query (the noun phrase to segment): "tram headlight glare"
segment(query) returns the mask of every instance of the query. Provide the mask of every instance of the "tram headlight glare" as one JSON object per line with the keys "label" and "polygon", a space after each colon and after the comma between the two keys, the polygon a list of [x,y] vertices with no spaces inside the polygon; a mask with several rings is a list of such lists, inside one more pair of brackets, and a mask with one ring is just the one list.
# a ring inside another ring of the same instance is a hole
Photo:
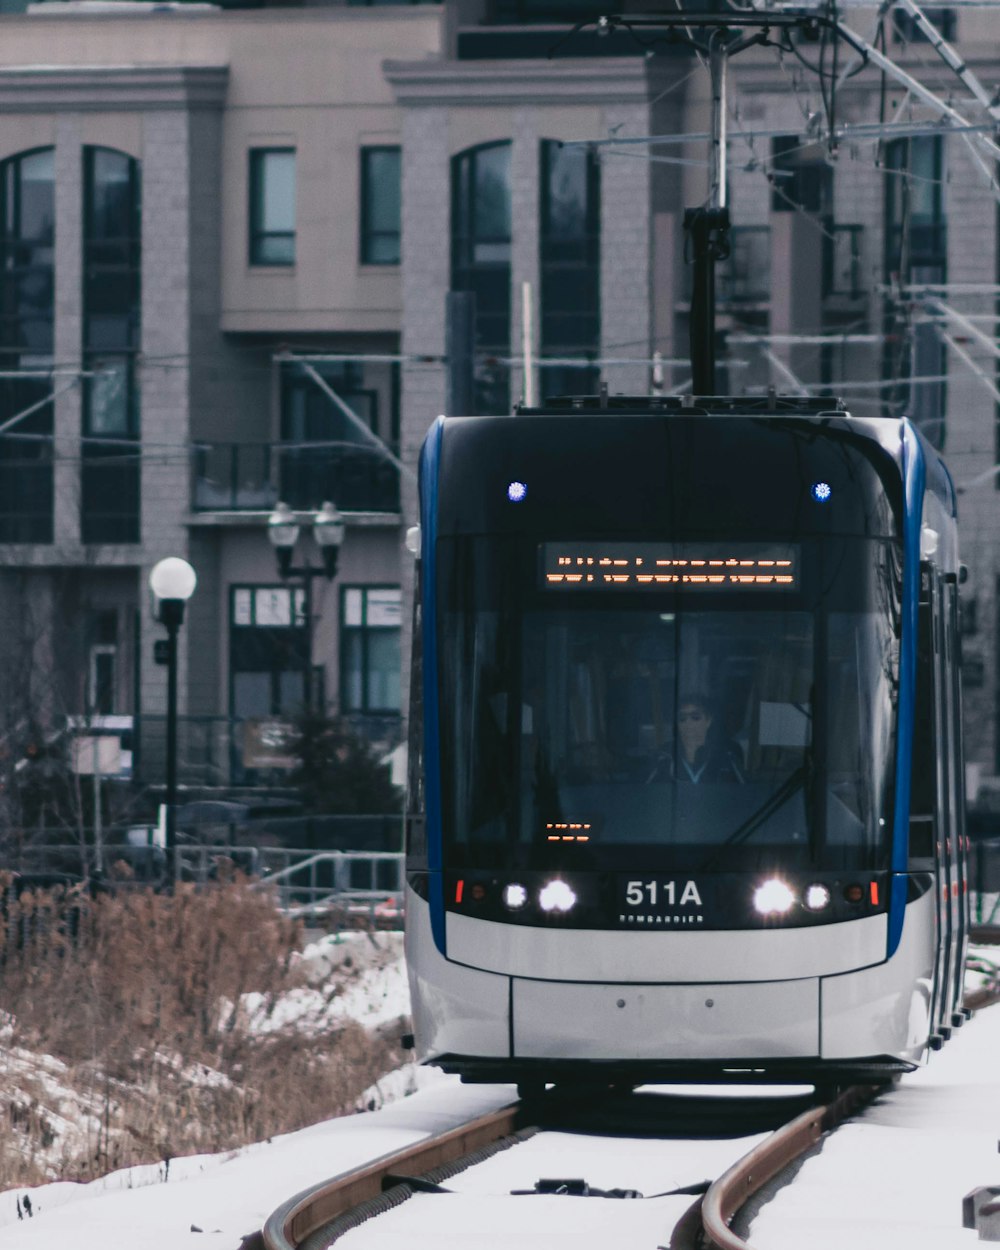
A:
{"label": "tram headlight glare", "polygon": [[811,911],[817,912],[823,910],[831,903],[831,892],[825,884],[819,883],[813,883],[807,887],[804,898],[805,906]]}
{"label": "tram headlight glare", "polygon": [[783,914],[789,911],[795,902],[795,895],[787,884],[782,880],[775,878],[762,883],[755,891],[753,901],[755,909],[762,915]]}
{"label": "tram headlight glare", "polygon": [[505,886],[503,892],[503,902],[508,909],[514,911],[521,909],[528,902],[528,891],[524,885],[517,883],[512,883]]}
{"label": "tram headlight glare", "polygon": [[542,888],[539,897],[539,905],[543,911],[564,913],[569,911],[575,904],[577,900],[576,894],[565,881],[557,879],[549,882]]}

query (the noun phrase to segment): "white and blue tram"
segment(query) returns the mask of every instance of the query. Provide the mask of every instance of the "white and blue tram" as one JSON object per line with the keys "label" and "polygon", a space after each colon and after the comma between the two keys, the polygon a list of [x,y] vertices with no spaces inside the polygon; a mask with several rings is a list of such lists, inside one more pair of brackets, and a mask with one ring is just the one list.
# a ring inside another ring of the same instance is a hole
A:
{"label": "white and blue tram", "polygon": [[693,1080],[837,1081],[890,1075],[914,1067],[960,1023],[968,908],[960,730],[956,494],[941,459],[908,420],[854,419],[832,400],[608,398],[560,400],[504,418],[441,418],[430,431],[421,456],[421,537],[414,625],[407,847],[406,941],[418,1057],[469,1079],[519,1082]]}

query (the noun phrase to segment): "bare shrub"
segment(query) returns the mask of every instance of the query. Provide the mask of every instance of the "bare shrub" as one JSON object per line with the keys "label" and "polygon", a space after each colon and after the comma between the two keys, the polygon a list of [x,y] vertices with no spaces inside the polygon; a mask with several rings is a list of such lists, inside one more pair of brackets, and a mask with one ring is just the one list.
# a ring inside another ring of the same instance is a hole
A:
{"label": "bare shrub", "polygon": [[[283,1024],[275,1008],[304,981],[296,957],[302,941],[299,926],[280,915],[267,895],[238,880],[204,891],[180,884],[171,896],[138,889],[91,897],[77,889],[9,897],[0,921],[0,1065],[12,1068],[0,1085],[0,1138],[18,1147],[0,1149],[0,1187],[35,1183],[44,1175],[85,1180],[122,1166],[228,1149],[300,1127],[352,1107],[359,1094],[395,1063],[391,1044],[351,1021],[323,1028],[320,1007]],[[76,1133],[59,1136],[65,1157],[54,1158],[51,1147],[63,1087],[72,1089]],[[60,1069],[17,1080],[18,1055],[48,1056]],[[338,993],[336,980],[322,987],[321,1007]]]}

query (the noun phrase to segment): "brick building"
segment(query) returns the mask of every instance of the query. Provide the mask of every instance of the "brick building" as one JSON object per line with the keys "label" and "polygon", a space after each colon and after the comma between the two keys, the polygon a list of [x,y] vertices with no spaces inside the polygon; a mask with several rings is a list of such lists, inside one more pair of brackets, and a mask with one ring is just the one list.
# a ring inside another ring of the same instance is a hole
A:
{"label": "brick building", "polygon": [[[181,639],[182,780],[211,787],[274,781],[258,730],[312,696],[340,709],[386,746],[400,737],[412,568],[401,538],[416,516],[415,485],[363,436],[345,406],[412,470],[427,425],[446,408],[446,293],[476,292],[476,407],[502,412],[522,394],[522,291],[530,283],[542,393],[607,385],[614,392],[685,386],[689,268],[684,263],[683,210],[706,199],[705,140],[650,147],[602,141],[703,134],[709,127],[708,75],[688,49],[584,32],[563,43],[570,19],[560,1],[235,7],[74,1],[0,15],[0,174],[5,260],[0,336],[0,609],[38,672],[27,693],[35,714],[133,717],[141,780],[160,778],[165,680],[154,660],[145,578],[163,555],[185,555],[200,577]],[[727,389],[826,387],[862,414],[910,410],[947,455],[959,488],[966,563],[967,749],[974,784],[1000,773],[997,727],[996,362],[990,351],[997,291],[996,199],[962,136],[933,132],[934,113],[870,68],[843,83],[835,120],[847,128],[834,155],[817,139],[824,117],[818,78],[791,56],[753,48],[731,65],[732,258],[719,268],[720,378]],[[334,499],[348,522],[337,578],[280,579],[266,534],[266,519],[281,498],[305,526],[296,559],[320,567],[308,523],[325,500]],[[887,35],[891,56],[975,121],[985,117],[913,28],[895,22]],[[999,41],[986,10],[964,9],[935,16],[988,84]],[[847,10],[853,29],[870,34],[875,10]],[[896,129],[865,132],[881,113]],[[18,657],[10,688],[27,672]]]}

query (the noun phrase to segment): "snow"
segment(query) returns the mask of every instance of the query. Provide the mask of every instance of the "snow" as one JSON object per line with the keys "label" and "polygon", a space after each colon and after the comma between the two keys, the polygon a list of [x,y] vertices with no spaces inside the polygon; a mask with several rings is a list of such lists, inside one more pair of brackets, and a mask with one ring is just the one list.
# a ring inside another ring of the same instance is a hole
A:
{"label": "snow", "polygon": [[[116,1173],[87,1185],[51,1184],[29,1192],[32,1217],[17,1218],[26,1191],[0,1193],[0,1240],[5,1250],[96,1250],[127,1245],[133,1250],[175,1250],[182,1245],[233,1250],[286,1199],[310,1185],[510,1103],[515,1093],[509,1086],[462,1086],[456,1079],[411,1066],[387,1077],[372,1095],[380,1110],[330,1121],[225,1155],[184,1158]],[[855,1250],[958,1250],[976,1243],[976,1233],[961,1229],[961,1199],[971,1188],[1000,1181],[997,1141],[1000,1103],[1000,1013],[1000,1009],[980,1013],[924,1068],[825,1141],[822,1151],[807,1161],[795,1181],[759,1211],[749,1233],[754,1250],[840,1250],[847,1243]],[[457,1250],[473,1243],[482,1250],[532,1250],[564,1244],[582,1250],[620,1244],[652,1248],[667,1243],[674,1223],[693,1200],[687,1196],[622,1201],[538,1195],[510,1197],[510,1189],[530,1189],[541,1177],[584,1177],[592,1186],[635,1188],[652,1195],[716,1175],[761,1138],[664,1142],[644,1138],[612,1140],[545,1132],[451,1179],[446,1195],[419,1195],[343,1238],[344,1250]],[[358,1010],[365,1019],[392,1019],[407,1009],[398,942],[391,961],[359,943],[325,940],[304,952],[320,980],[327,961],[348,958],[361,970],[356,998],[337,1010]],[[308,999],[303,1018],[316,1018]],[[399,1098],[416,1084],[419,1092]]]}

